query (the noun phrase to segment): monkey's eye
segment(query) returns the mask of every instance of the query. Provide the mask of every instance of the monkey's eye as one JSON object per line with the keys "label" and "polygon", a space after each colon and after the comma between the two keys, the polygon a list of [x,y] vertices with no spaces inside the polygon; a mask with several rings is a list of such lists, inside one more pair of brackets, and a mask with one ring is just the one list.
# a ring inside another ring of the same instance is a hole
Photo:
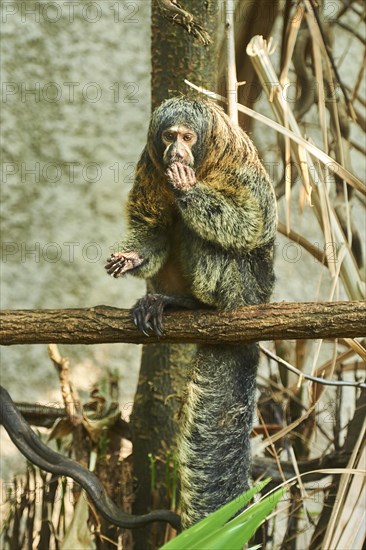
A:
{"label": "monkey's eye", "polygon": [[185,134],[183,138],[183,140],[187,142],[191,141],[193,136],[191,135],[193,134]]}
{"label": "monkey's eye", "polygon": [[175,140],[175,136],[174,133],[170,132],[166,132],[165,134],[164,132],[164,139],[166,139],[168,141],[173,141]]}

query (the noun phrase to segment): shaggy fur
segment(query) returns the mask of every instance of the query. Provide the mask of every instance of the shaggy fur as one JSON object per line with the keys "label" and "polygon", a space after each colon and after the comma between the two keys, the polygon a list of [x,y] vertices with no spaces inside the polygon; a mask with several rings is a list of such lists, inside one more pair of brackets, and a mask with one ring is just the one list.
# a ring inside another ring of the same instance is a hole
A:
{"label": "shaggy fur", "polygon": [[[268,301],[273,287],[273,245],[276,228],[276,209],[273,189],[250,138],[226,116],[221,108],[210,102],[190,100],[180,97],[165,101],[152,115],[146,147],[138,164],[134,185],[128,203],[129,232],[119,250],[134,251],[146,261],[131,273],[146,279],[155,292],[181,298],[182,306],[190,302],[222,309],[231,309],[247,304],[255,304]],[[198,347],[185,403],[179,448],[181,472],[183,522],[187,526],[203,517],[247,489],[250,466],[250,436],[254,407],[255,385],[258,352],[256,344],[244,346],[220,346],[208,345]],[[191,189],[175,189],[167,180],[163,159],[164,145],[161,138],[163,130],[179,124],[192,129],[197,133],[197,141],[192,148],[197,183]]]}

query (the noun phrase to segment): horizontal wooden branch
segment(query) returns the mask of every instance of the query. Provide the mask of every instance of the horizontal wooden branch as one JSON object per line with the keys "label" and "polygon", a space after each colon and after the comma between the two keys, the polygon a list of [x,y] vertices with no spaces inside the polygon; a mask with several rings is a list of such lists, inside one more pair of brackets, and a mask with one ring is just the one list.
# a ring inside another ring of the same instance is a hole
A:
{"label": "horizontal wooden branch", "polygon": [[234,344],[277,339],[308,339],[346,337],[350,338],[366,336],[366,302],[357,302],[291,303],[277,303],[243,307],[233,311],[172,311],[167,310],[164,315],[164,336],[159,338],[152,334],[148,338],[140,333],[133,324],[130,310],[102,306],[80,309],[26,310],[5,310],[0,313],[0,345],[57,343],[72,344],[128,343],[145,344],[161,342],[172,343],[187,343]]}

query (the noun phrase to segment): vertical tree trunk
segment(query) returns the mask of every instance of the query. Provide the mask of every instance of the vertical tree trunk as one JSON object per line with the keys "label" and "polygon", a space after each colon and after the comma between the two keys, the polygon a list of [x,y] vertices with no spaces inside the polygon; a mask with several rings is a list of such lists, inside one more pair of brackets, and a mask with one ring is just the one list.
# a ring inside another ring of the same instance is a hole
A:
{"label": "vertical tree trunk", "polygon": [[181,94],[190,93],[190,89],[184,82],[185,78],[197,84],[212,89],[216,89],[216,83],[218,67],[218,44],[217,36],[219,17],[223,17],[221,12],[223,3],[217,0],[200,2],[193,0],[185,0],[183,3],[184,9],[191,13],[210,35],[212,41],[210,45],[205,46],[181,27],[173,24],[161,16],[157,6],[157,2],[153,2],[152,15],[152,40],[151,44],[152,74],[151,82],[152,86],[151,97],[152,109],[158,106],[164,99]]}
{"label": "vertical tree trunk", "polygon": [[[164,463],[168,454],[175,455],[175,441],[177,430],[178,415],[194,353],[194,345],[166,345],[149,345],[143,349],[141,368],[132,417],[133,441],[133,465],[136,482],[136,498],[133,513],[142,514],[153,508],[167,508],[171,505],[166,486],[166,467]],[[184,29],[163,18],[158,9],[157,2],[152,2],[152,41],[151,45],[152,65],[152,110],[166,98],[191,92],[183,80],[186,78],[199,85],[215,89],[218,59],[215,36],[217,28],[219,1],[199,2],[192,0],[184,0],[184,9],[191,13],[210,35],[213,39],[209,46],[204,46]],[[134,547],[139,550],[145,550],[158,547],[164,543],[165,525],[134,531]],[[151,474],[149,454],[153,457],[155,484],[151,488]]]}

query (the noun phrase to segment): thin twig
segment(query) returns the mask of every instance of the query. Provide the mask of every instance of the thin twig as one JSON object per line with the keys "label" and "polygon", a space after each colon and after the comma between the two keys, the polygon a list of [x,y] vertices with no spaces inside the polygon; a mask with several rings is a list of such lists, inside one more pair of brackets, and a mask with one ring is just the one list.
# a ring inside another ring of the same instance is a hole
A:
{"label": "thin twig", "polygon": [[58,371],[62,395],[64,402],[67,416],[73,426],[79,426],[82,422],[82,415],[80,409],[80,401],[76,390],[73,388],[69,378],[69,359],[62,357],[57,345],[55,344],[49,344],[48,349],[49,355]]}
{"label": "thin twig", "polygon": [[228,110],[228,114],[231,120],[236,124],[238,124],[237,95],[237,81],[236,66],[235,51],[234,28],[234,18],[235,4],[233,0],[225,0],[225,26],[227,62],[227,90]]}
{"label": "thin twig", "polygon": [[306,239],[301,235],[293,230],[287,231],[286,225],[279,221],[277,226],[278,232],[285,236],[294,242],[298,243],[301,246],[309,253],[318,261],[327,267],[327,259],[324,252],[318,247],[314,245]]}
{"label": "thin twig", "polygon": [[161,13],[165,18],[182,27],[190,34],[201,41],[206,46],[211,43],[211,38],[205,29],[195,20],[194,16],[183,8],[179,3],[174,0],[156,0]]}
{"label": "thin twig", "polygon": [[[348,110],[349,114],[355,122],[356,118],[352,103],[349,98],[347,91],[341,79],[336,65],[333,58],[332,53],[327,42],[324,32],[314,0],[309,0],[313,12],[320,32],[325,50],[328,57],[337,80],[339,84],[343,94]],[[305,7],[309,10],[308,2],[305,1]]]}
{"label": "thin twig", "polygon": [[323,385],[334,386],[347,386],[361,388],[366,389],[366,383],[360,383],[349,381],[340,381],[328,380],[307,374],[302,372],[292,365],[278,356],[262,345],[259,346],[263,353],[292,372],[303,378]]}

